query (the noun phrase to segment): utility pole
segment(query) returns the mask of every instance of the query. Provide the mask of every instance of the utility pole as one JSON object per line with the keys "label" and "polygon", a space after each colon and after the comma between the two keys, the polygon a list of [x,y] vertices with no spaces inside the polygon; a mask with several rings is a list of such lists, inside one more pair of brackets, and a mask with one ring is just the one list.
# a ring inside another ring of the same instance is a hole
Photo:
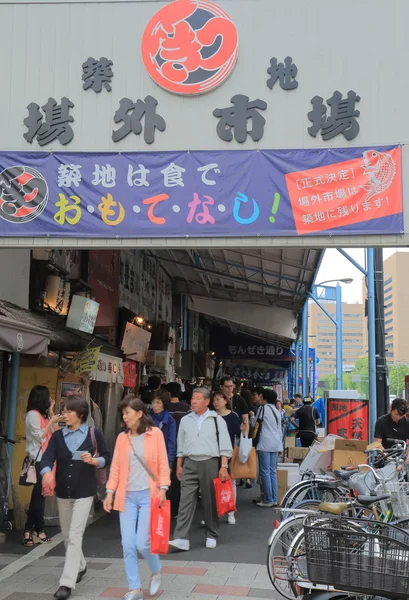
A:
{"label": "utility pole", "polygon": [[374,268],[375,290],[375,342],[376,364],[376,383],[377,415],[378,418],[388,412],[389,408],[389,384],[388,369],[386,359],[385,336],[384,303],[384,283],[383,260],[383,248],[374,248]]}

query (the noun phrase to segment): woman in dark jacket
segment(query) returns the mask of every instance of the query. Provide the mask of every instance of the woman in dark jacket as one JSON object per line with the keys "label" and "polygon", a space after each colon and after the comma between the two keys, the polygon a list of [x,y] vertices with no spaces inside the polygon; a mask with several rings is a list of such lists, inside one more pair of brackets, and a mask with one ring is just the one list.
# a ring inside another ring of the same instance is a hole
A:
{"label": "woman in dark jacket", "polygon": [[163,434],[165,441],[168,456],[169,466],[172,471],[176,455],[176,442],[177,434],[176,421],[169,413],[167,409],[171,401],[171,396],[169,392],[165,390],[155,392],[152,402],[152,410],[151,415],[156,426],[160,428]]}
{"label": "woman in dark jacket", "polygon": [[[102,433],[97,429],[87,427],[86,422],[89,411],[88,403],[80,396],[73,396],[65,401],[63,416],[66,426],[52,435],[46,451],[43,456],[40,467],[44,494],[49,495],[55,486],[60,523],[66,547],[66,553],[63,573],[60,579],[60,587],[53,596],[60,600],[65,600],[70,597],[71,592],[84,576],[87,570],[86,564],[82,551],[82,541],[88,518],[97,490],[96,470],[107,467],[111,457]],[[55,483],[52,470],[56,462],[56,470]]]}

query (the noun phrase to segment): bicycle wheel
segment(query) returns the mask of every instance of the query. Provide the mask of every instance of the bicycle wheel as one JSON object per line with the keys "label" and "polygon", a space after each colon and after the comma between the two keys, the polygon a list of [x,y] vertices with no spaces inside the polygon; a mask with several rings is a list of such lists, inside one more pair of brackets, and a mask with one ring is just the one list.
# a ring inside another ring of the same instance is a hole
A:
{"label": "bicycle wheel", "polygon": [[[311,511],[318,511],[318,508],[322,502],[318,500],[302,500],[300,503],[296,504],[292,507],[294,510]],[[282,517],[283,521],[287,519],[297,515],[297,513],[295,513],[289,508],[287,512],[282,511]]]}
{"label": "bicycle wheel", "polygon": [[289,490],[290,493],[282,500],[281,505],[282,508],[293,507],[303,501],[312,500],[323,502],[336,502],[345,501],[348,496],[349,490],[343,487],[335,489],[328,485],[328,482],[312,480],[312,481],[303,482],[303,485],[294,486],[294,490]]}
{"label": "bicycle wheel", "polygon": [[289,581],[282,580],[275,577],[274,568],[274,559],[287,557],[292,541],[302,528],[304,515],[298,515],[282,522],[274,532],[270,541],[267,556],[267,566],[268,574],[272,584],[281,597],[287,600],[293,600],[296,596],[293,591]]}

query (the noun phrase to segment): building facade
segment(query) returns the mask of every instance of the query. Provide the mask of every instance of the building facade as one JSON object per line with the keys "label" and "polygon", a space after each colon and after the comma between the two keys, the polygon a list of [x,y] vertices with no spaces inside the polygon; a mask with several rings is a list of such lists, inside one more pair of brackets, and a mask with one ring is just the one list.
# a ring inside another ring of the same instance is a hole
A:
{"label": "building facade", "polygon": [[[409,253],[403,252],[396,252],[384,261],[384,306],[386,359],[388,364],[395,364],[400,363],[409,364],[409,339],[407,333],[409,325],[408,309],[409,301],[409,284],[407,275],[409,268]],[[367,330],[364,326],[364,347],[367,348]]]}
{"label": "building facade", "polygon": [[[309,346],[315,349],[319,362],[317,368],[320,376],[335,373],[336,362],[335,339],[335,325],[315,302],[309,302]],[[363,351],[363,336],[364,320],[363,305],[360,303],[342,303],[343,357],[343,372],[351,372],[357,360],[362,357]],[[326,309],[335,319],[335,302],[321,302]]]}

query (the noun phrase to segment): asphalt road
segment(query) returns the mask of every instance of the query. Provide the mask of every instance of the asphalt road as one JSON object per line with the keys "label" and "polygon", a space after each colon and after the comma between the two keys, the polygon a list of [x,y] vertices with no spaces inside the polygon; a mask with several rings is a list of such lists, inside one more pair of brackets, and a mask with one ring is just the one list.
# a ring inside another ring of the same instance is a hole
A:
{"label": "asphalt road", "polygon": [[[168,560],[202,561],[265,564],[267,551],[267,541],[273,528],[274,510],[258,507],[250,502],[258,492],[258,485],[249,490],[239,488],[238,509],[236,516],[236,525],[232,526],[227,524],[227,517],[222,518],[219,541],[216,549],[210,550],[205,548],[205,535],[200,523],[203,515],[199,504],[191,535],[191,548],[188,552],[170,551],[167,557]],[[120,537],[118,513],[113,513],[99,519],[87,528],[84,539],[83,547],[84,555],[88,557],[107,558],[122,558],[122,551]],[[64,556],[65,550],[62,543],[50,551],[49,556]]]}

